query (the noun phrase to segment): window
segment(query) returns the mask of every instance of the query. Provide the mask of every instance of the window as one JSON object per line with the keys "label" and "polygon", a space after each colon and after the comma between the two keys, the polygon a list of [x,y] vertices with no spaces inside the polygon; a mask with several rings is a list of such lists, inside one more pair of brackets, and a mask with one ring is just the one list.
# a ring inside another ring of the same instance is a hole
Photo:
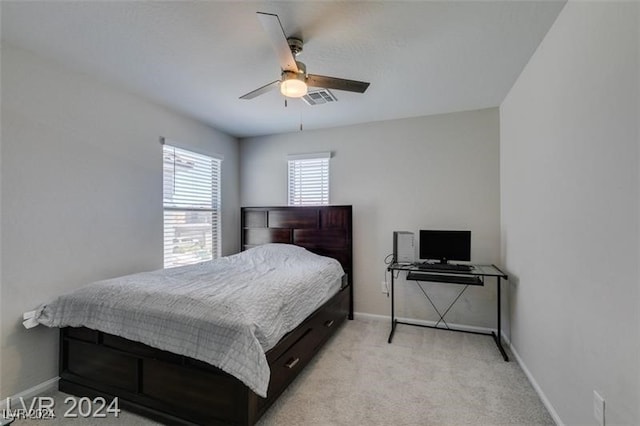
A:
{"label": "window", "polygon": [[210,260],[220,256],[220,181],[221,159],[199,154],[164,144],[163,149],[163,195],[164,217],[164,268],[170,268]]}
{"label": "window", "polygon": [[290,155],[288,159],[288,205],[293,206],[316,205],[325,205],[329,204],[329,161],[332,153],[319,153],[315,154]]}

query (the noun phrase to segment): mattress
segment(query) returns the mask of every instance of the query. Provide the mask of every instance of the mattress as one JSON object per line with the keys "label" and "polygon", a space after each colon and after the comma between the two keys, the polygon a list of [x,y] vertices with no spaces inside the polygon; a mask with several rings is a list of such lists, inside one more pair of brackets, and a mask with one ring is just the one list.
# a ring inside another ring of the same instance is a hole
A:
{"label": "mattress", "polygon": [[93,283],[80,288],[40,307],[36,312],[35,319],[41,324],[51,327],[87,327],[209,363],[236,377],[260,396],[266,397],[270,373],[265,353],[339,290],[344,271],[337,260],[317,255],[297,246],[285,244],[268,244],[250,249],[238,254],[194,265],[135,274]]}

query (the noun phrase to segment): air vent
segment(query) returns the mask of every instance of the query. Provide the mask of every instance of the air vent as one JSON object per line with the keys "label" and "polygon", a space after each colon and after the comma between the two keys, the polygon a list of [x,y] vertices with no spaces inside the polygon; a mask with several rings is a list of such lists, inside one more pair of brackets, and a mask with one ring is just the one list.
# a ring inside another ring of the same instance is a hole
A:
{"label": "air vent", "polygon": [[320,90],[308,91],[307,95],[303,96],[303,100],[309,105],[313,106],[328,103],[337,102],[337,98],[327,89],[318,89]]}

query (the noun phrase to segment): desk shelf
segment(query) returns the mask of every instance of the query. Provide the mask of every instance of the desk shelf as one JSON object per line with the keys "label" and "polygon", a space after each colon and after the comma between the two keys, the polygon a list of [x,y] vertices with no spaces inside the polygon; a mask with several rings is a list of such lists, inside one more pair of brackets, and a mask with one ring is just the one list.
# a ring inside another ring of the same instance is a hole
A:
{"label": "desk shelf", "polygon": [[407,274],[406,280],[436,282],[456,284],[483,286],[484,284],[483,280],[479,277],[475,276],[453,275],[411,272]]}

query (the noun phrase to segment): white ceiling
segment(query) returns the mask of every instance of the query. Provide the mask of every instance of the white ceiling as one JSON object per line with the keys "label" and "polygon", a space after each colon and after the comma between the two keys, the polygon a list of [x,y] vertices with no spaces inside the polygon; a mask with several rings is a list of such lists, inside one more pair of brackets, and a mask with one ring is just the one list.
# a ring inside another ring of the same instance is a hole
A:
{"label": "white ceiling", "polygon": [[[231,135],[241,137],[297,131],[302,121],[305,130],[498,106],[559,13],[565,2],[540,1],[402,2],[395,1],[349,2],[306,1],[276,2],[153,1],[59,2],[1,1],[1,11],[3,40],[107,81],[189,115]],[[291,101],[286,109],[280,92],[274,91],[251,100],[239,100],[239,96],[281,77],[277,58],[256,15],[256,10],[278,14],[287,35],[301,36],[306,44],[298,59],[306,64],[309,73],[366,81],[372,83],[365,95],[333,90],[339,102],[311,107],[298,100]]]}

